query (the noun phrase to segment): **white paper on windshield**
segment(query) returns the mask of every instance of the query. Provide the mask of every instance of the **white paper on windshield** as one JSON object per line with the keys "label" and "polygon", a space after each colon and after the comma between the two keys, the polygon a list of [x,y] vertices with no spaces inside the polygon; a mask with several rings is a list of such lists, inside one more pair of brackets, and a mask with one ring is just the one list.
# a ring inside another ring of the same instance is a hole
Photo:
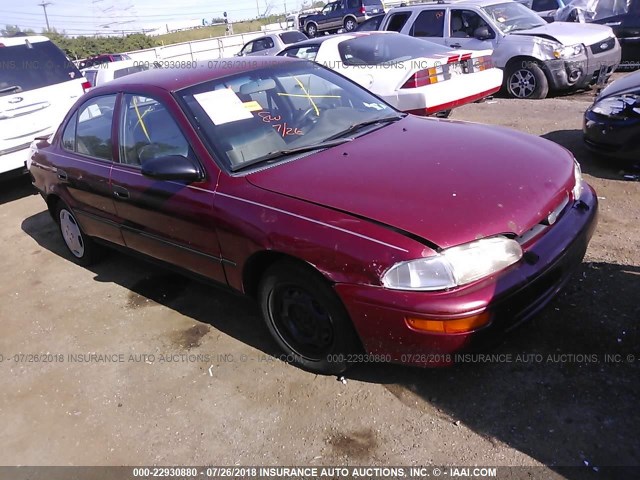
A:
{"label": "white paper on windshield", "polygon": [[220,125],[236,121],[253,118],[251,112],[244,106],[242,101],[238,97],[231,89],[221,89],[193,95],[194,97],[215,125]]}

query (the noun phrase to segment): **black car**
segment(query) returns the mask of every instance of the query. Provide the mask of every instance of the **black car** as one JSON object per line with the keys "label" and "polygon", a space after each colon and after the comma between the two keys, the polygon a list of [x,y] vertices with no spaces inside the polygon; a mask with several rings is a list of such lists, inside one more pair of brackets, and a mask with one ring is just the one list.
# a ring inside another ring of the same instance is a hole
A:
{"label": "black car", "polygon": [[338,0],[326,4],[320,13],[299,18],[300,28],[309,38],[313,38],[320,33],[334,33],[342,29],[347,32],[355,30],[358,25],[368,19],[373,15],[384,14],[384,7],[381,0]]}
{"label": "black car", "polygon": [[640,112],[640,70],[627,75],[611,84],[604,89],[585,113],[583,128],[585,144],[592,150],[603,155],[624,160],[629,160],[640,163]]}

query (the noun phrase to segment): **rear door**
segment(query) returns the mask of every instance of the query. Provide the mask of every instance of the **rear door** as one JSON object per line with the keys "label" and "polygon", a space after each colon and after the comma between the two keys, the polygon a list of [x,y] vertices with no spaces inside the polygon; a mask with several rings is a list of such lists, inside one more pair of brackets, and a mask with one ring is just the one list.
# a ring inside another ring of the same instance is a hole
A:
{"label": "rear door", "polygon": [[101,238],[120,245],[124,244],[119,228],[110,182],[111,171],[114,157],[113,124],[117,95],[112,94],[87,99],[67,121],[63,128],[59,148],[51,153],[51,162],[55,165],[60,196],[67,202],[74,212],[84,232],[89,236]]}
{"label": "rear door", "polygon": [[420,11],[413,21],[410,25],[406,24],[403,28],[403,33],[406,33],[417,38],[422,38],[429,41],[440,44],[445,44],[445,22],[446,8],[435,8],[433,9],[427,9]]}
{"label": "rear door", "polygon": [[181,155],[198,160],[184,132],[175,120],[175,116],[181,114],[171,98],[153,97],[139,94],[123,94],[118,121],[119,140],[118,161],[112,172],[112,189],[124,239],[127,246],[137,251],[220,282],[225,281],[215,223],[212,219],[213,200],[218,171],[210,171],[207,179],[197,184],[188,184],[184,182],[160,180],[144,176],[141,172],[141,163],[146,158],[160,158],[171,155]]}
{"label": "rear door", "polygon": [[[29,41],[29,36],[23,41],[5,45],[0,42],[0,66],[2,70],[0,77],[0,152],[9,152],[26,149],[36,136],[42,136],[52,133],[58,126],[69,109],[84,92],[82,86],[84,79],[76,68],[51,41]],[[4,171],[0,164],[0,172]]]}

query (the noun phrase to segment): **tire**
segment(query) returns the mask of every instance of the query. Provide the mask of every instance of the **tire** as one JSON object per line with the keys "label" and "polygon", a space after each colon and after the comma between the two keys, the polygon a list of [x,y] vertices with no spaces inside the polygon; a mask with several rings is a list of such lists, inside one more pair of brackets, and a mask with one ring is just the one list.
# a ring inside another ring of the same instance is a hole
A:
{"label": "tire", "polygon": [[507,70],[505,78],[505,85],[508,95],[513,98],[528,99],[542,99],[546,97],[549,89],[547,78],[542,70],[535,61],[515,61]]}
{"label": "tire", "polygon": [[273,338],[286,355],[286,361],[310,372],[329,375],[343,373],[351,364],[347,361],[347,354],[360,351],[360,343],[347,312],[337,295],[321,275],[305,265],[288,261],[277,263],[268,268],[259,285],[259,300],[264,320]]}
{"label": "tire", "polygon": [[356,29],[357,27],[357,22],[353,17],[349,17],[344,20],[343,26],[346,32],[350,32]]}
{"label": "tire", "polygon": [[316,24],[312,22],[307,25],[305,29],[306,33],[309,38],[314,38],[316,37],[318,32]]}
{"label": "tire", "polygon": [[74,215],[71,210],[63,201],[59,201],[57,205],[55,218],[57,223],[63,240],[68,250],[77,264],[84,266],[88,266],[96,262],[100,257],[102,252],[102,248],[83,232]]}

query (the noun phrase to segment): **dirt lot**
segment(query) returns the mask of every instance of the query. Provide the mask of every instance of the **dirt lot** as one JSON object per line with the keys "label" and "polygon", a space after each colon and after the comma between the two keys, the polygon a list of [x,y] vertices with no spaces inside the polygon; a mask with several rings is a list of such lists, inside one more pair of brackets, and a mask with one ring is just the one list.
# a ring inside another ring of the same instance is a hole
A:
{"label": "dirt lot", "polygon": [[[425,370],[378,364],[361,365],[350,371],[345,381],[312,375],[270,357],[277,352],[251,300],[183,278],[115,252],[91,270],[73,264],[41,198],[33,194],[27,181],[15,181],[2,185],[0,196],[0,241],[5,249],[0,261],[0,445],[0,465],[195,465],[555,465],[640,465],[639,373],[640,265],[640,182],[623,181],[621,166],[593,158],[581,144],[581,117],[593,93],[536,101],[495,100],[458,109],[451,118],[504,125],[553,140],[570,149],[582,164],[586,179],[597,189],[600,200],[600,222],[584,263],[564,292],[538,318],[512,334],[506,343],[491,352],[503,354],[504,362],[469,362],[449,369]],[[584,474],[567,472],[562,476],[577,480]],[[108,355],[111,362],[88,354]],[[50,354],[42,359],[27,354]]]}

